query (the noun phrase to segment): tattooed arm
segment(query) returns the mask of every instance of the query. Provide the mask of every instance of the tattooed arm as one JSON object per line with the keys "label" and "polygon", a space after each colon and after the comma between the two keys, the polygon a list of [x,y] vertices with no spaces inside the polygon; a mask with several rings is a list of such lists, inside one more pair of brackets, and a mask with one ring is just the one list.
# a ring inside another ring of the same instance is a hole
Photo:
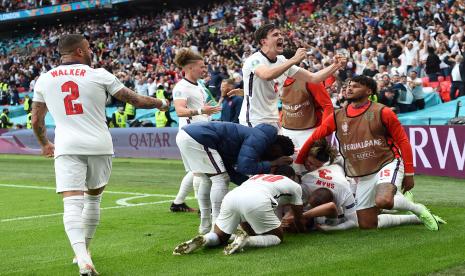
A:
{"label": "tattooed arm", "polygon": [[49,141],[46,135],[45,116],[47,112],[47,108],[45,103],[41,102],[33,102],[32,107],[32,115],[31,122],[34,133],[42,149],[42,154],[47,157],[54,157],[54,144]]}
{"label": "tattooed arm", "polygon": [[145,96],[140,95],[128,88],[124,87],[116,93],[115,92],[114,97],[123,102],[129,103],[137,108],[147,109],[156,108],[160,109],[160,110],[164,111],[168,110],[169,106],[169,101],[165,99],[166,100],[161,100],[156,98]]}

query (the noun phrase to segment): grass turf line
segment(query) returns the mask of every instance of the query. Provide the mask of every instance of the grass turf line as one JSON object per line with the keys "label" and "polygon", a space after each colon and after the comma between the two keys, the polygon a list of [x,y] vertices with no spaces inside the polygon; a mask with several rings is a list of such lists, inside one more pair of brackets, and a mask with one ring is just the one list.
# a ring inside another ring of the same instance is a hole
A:
{"label": "grass turf line", "polygon": [[[399,227],[377,231],[361,231],[355,230],[333,233],[318,233],[303,235],[287,235],[283,244],[275,248],[257,249],[246,249],[244,253],[223,257],[221,248],[200,251],[188,256],[171,256],[172,250],[177,244],[195,236],[198,223],[197,214],[173,214],[168,211],[169,203],[108,210],[103,210],[101,223],[91,247],[93,259],[98,270],[104,275],[177,275],[250,274],[254,275],[292,273],[299,275],[426,275],[432,273],[457,273],[463,270],[463,245],[465,241],[463,213],[465,190],[464,180],[439,177],[415,176],[416,186],[414,190],[416,200],[426,204],[436,213],[448,220],[448,224],[441,227],[439,232],[430,232],[420,225]],[[77,268],[71,264],[73,254],[63,229],[61,216],[0,223],[0,263],[2,268],[0,275],[76,275]],[[145,193],[176,194],[179,183],[184,174],[182,163],[178,161],[143,159],[114,159],[113,171],[108,190]],[[0,187],[0,218],[62,212],[62,201],[52,190],[38,190]],[[0,183],[31,185],[54,186],[53,161],[40,157],[4,155],[0,157]],[[114,206],[116,200],[131,195],[105,194],[102,206]],[[161,198],[148,198],[147,201],[164,200]],[[194,200],[188,203],[195,206]]]}

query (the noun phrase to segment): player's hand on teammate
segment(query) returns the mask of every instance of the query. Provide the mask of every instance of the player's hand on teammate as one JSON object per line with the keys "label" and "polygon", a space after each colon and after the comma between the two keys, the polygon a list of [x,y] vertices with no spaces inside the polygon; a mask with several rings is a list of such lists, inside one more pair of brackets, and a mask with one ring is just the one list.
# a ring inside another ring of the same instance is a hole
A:
{"label": "player's hand on teammate", "polygon": [[227,92],[227,96],[229,97],[236,96],[244,96],[244,90],[239,88],[235,89],[230,90],[232,91]]}
{"label": "player's hand on teammate", "polygon": [[412,176],[404,176],[402,183],[402,193],[404,193],[410,190],[414,187],[414,177]]}
{"label": "player's hand on teammate", "polygon": [[208,105],[204,105],[202,109],[202,114],[206,114],[208,115],[215,114],[221,111],[221,106],[216,106],[218,105],[212,106]]}
{"label": "player's hand on teammate", "polygon": [[49,142],[43,146],[42,147],[42,155],[46,156],[47,157],[54,157],[54,150],[55,148],[53,143]]}
{"label": "player's hand on teammate", "polygon": [[304,48],[298,48],[294,55],[291,59],[295,65],[299,65],[301,62],[301,61],[307,57],[307,50]]}
{"label": "player's hand on teammate", "polygon": [[283,156],[271,161],[271,166],[274,167],[285,165],[289,165],[292,164],[293,160],[291,157],[287,156]]}

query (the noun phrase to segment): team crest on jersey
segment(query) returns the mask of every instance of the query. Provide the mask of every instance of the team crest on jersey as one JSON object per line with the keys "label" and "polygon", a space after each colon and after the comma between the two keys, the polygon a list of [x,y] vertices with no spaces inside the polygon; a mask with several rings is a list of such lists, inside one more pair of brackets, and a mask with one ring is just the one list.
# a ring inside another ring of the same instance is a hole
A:
{"label": "team crest on jersey", "polygon": [[253,60],[252,63],[251,62],[253,68],[254,68],[261,63],[260,62],[259,60]]}
{"label": "team crest on jersey", "polygon": [[365,120],[370,121],[372,121],[374,118],[374,113],[371,111],[367,111],[364,115]]}
{"label": "team crest on jersey", "polygon": [[348,135],[348,125],[346,121],[345,120],[342,124],[341,128],[343,132],[343,135]]}
{"label": "team crest on jersey", "polygon": [[176,91],[174,96],[177,97],[181,97],[181,91]]}

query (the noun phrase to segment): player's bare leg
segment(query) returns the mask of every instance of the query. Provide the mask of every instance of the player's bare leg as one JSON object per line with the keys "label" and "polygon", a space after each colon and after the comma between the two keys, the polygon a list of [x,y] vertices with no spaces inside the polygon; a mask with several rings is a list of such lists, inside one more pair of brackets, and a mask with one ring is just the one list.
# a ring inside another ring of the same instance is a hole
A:
{"label": "player's bare leg", "polygon": [[360,209],[362,210],[357,210],[357,215],[359,227],[361,229],[376,229],[378,225],[378,217],[379,209],[376,207],[370,207],[372,208]]}

